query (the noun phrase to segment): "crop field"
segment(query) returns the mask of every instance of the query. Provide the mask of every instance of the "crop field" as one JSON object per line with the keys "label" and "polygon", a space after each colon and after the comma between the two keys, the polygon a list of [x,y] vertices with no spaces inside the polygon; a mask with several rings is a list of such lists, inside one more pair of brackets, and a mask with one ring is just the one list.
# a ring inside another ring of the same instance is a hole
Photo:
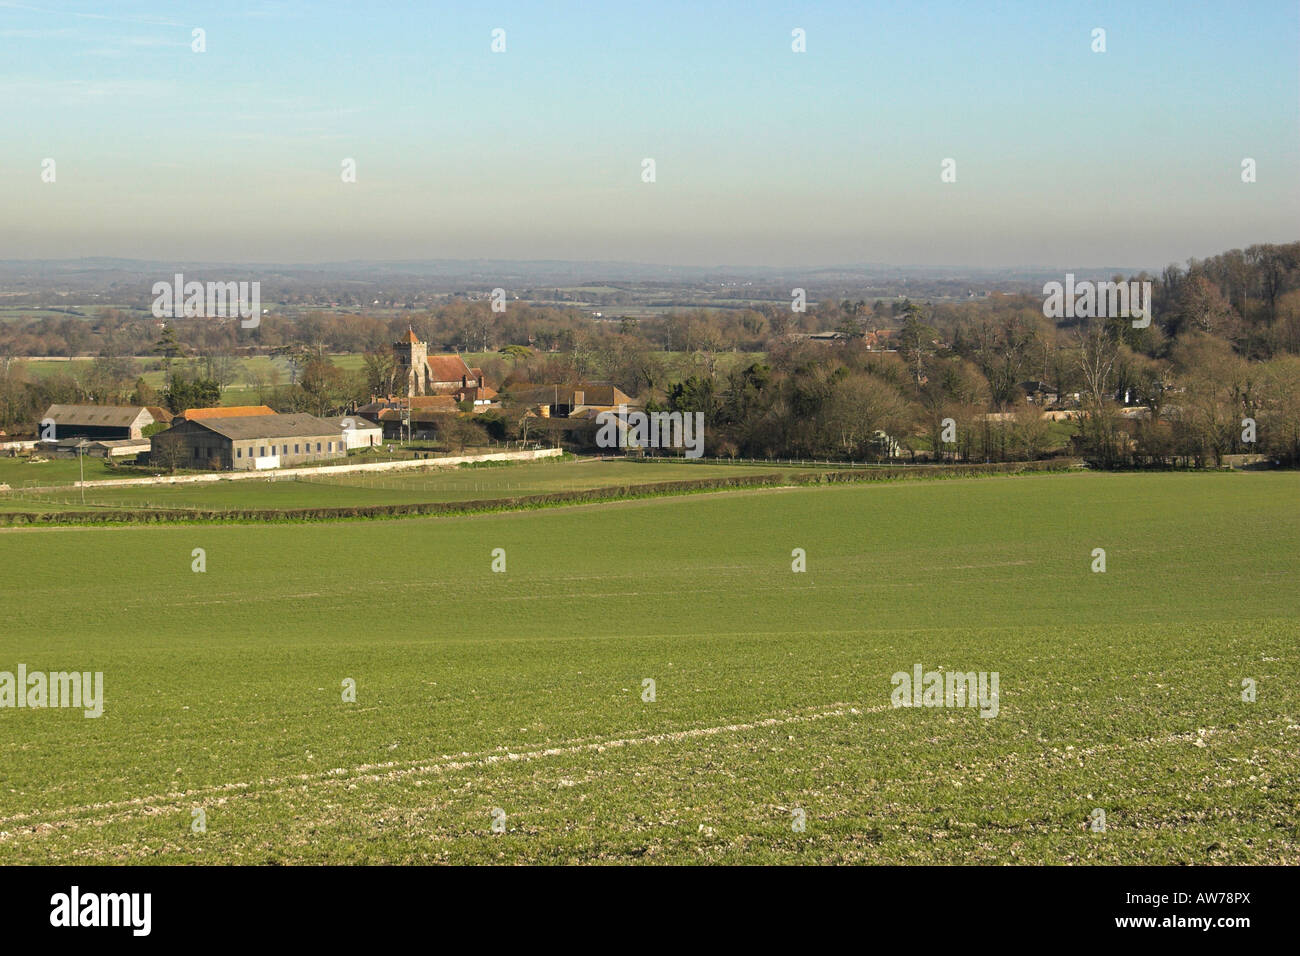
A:
{"label": "crop field", "polygon": [[[1062,474],[729,492],[503,514],[365,522],[0,530],[0,575],[5,603],[0,670],[103,672],[103,716],[88,720],[80,710],[0,708],[0,863],[837,862],[888,863],[1300,863],[1300,507],[1300,474]],[[971,707],[892,707],[893,674],[928,670],[998,673],[996,717]],[[794,549],[806,552],[806,571],[792,570]]]}
{"label": "crop field", "polygon": [[[565,459],[496,466],[327,475],[303,479],[251,479],[190,484],[86,488],[84,502],[80,487],[28,493],[19,488],[0,496],[0,511],[48,512],[53,511],[140,508],[223,510],[342,507],[488,499],[581,490],[606,486],[723,477],[738,474],[736,466],[703,464]],[[771,465],[760,469],[764,473],[780,473],[791,469]],[[77,466],[76,461],[58,461],[51,464]]]}

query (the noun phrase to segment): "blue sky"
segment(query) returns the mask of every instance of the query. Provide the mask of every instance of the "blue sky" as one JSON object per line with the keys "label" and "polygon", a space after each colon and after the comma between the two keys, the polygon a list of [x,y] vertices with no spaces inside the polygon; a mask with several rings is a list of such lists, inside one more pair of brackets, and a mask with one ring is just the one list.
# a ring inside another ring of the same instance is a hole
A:
{"label": "blue sky", "polygon": [[[947,265],[1157,266],[1256,242],[1300,239],[1300,2],[1268,2],[607,3],[81,3],[0,1],[0,105],[6,144],[0,152],[0,258],[113,256],[260,261],[447,258],[619,259],[677,264],[823,265],[870,262]],[[1257,160],[1258,182],[1240,182],[1244,157]],[[944,158],[956,159],[957,182],[939,181]],[[506,53],[490,52],[492,29],[506,30]],[[357,183],[339,178],[343,159],[356,159]],[[794,28],[806,30],[807,53],[790,50]],[[206,53],[191,51],[192,29],[206,30]],[[1106,29],[1106,53],[1090,50],[1095,27]],[[640,181],[645,157],[656,160],[656,183]],[[56,182],[40,181],[45,158],[56,160]]]}

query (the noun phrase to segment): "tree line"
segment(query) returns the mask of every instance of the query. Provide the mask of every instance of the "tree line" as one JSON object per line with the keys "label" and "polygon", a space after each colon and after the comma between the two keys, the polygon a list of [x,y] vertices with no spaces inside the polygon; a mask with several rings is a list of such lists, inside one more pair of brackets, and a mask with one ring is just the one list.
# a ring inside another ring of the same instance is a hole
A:
{"label": "tree line", "polygon": [[[485,301],[462,300],[399,318],[314,312],[294,319],[267,315],[257,329],[243,330],[235,320],[180,319],[166,324],[104,309],[91,321],[55,317],[0,326],[0,428],[22,431],[51,402],[163,404],[175,410],[220,403],[224,391],[239,382],[248,399],[285,411],[334,412],[395,390],[392,344],[410,327],[436,351],[491,353],[477,363],[503,394],[503,414],[472,419],[498,437],[518,437],[522,419],[509,391],[513,383],[611,381],[647,408],[704,413],[710,454],[862,460],[905,457],[971,461],[1031,460],[1065,448],[1106,466],[1216,465],[1228,454],[1254,451],[1294,465],[1300,456],[1300,243],[1254,246],[1127,279],[1152,283],[1152,322],[1138,329],[1127,318],[1051,320],[1038,294],[1003,294],[958,301],[863,300],[814,303],[802,312],[783,307],[684,311],[646,318],[595,319],[582,311],[511,303],[499,314]],[[88,342],[101,346],[93,361],[37,377],[24,368],[23,355],[76,352]],[[363,353],[360,370],[344,370],[330,356],[337,352]],[[162,370],[164,386],[154,389],[139,376],[146,366]],[[838,332],[832,341],[809,341],[810,332]],[[252,352],[273,357],[273,364],[248,362]]]}

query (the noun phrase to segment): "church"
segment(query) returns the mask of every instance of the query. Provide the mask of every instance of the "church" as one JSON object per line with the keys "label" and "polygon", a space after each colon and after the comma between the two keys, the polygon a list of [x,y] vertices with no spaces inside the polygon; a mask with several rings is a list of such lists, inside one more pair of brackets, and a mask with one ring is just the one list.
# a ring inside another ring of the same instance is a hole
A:
{"label": "church", "polygon": [[450,394],[462,389],[482,387],[482,370],[469,368],[458,354],[428,355],[427,343],[421,341],[410,327],[402,340],[393,344],[396,365],[394,382],[399,394],[408,396]]}

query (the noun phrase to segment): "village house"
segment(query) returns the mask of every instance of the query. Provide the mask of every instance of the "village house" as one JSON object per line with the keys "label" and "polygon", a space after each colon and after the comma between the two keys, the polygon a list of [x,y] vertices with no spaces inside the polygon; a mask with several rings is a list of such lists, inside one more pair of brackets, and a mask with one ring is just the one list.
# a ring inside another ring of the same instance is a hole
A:
{"label": "village house", "polygon": [[456,396],[449,395],[391,396],[374,400],[356,409],[356,415],[369,421],[381,428],[384,440],[400,440],[408,437],[419,439],[436,437],[438,421],[446,416],[459,413]]}
{"label": "village house", "polygon": [[1028,402],[1046,407],[1050,406],[1056,403],[1058,399],[1056,389],[1049,384],[1040,380],[1031,380],[1020,382],[1018,387],[1025,396]]}
{"label": "village house", "polygon": [[527,423],[526,433],[533,436],[548,435],[553,439],[581,449],[595,449],[603,412],[619,414],[639,408],[626,393],[610,382],[583,382],[575,385],[520,383],[511,384],[507,390],[510,397],[524,406]]}
{"label": "village house", "polygon": [[612,383],[598,382],[573,385],[522,383],[513,383],[508,388],[509,395],[519,403],[530,408],[533,414],[545,418],[567,418],[579,415],[589,410],[600,411],[617,411],[621,407],[635,407],[632,399]]}
{"label": "village house", "polygon": [[455,400],[459,403],[465,402],[469,403],[473,411],[478,412],[485,411],[495,403],[498,396],[497,391],[487,386],[477,386],[458,389],[454,394]]}

